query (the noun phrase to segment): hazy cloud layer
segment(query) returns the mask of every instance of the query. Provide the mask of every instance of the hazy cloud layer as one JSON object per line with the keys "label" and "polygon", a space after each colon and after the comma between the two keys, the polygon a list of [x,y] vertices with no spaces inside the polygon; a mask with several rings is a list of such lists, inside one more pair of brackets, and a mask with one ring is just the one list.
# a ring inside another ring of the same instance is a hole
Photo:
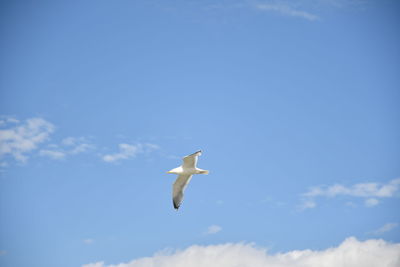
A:
{"label": "hazy cloud layer", "polygon": [[316,199],[319,197],[333,198],[339,196],[348,196],[352,197],[363,198],[365,206],[370,207],[376,206],[380,203],[380,199],[393,197],[398,194],[400,187],[400,178],[392,180],[385,184],[377,183],[359,183],[351,186],[347,186],[339,184],[337,184],[330,186],[318,186],[310,188],[310,190],[302,195],[303,199],[300,209],[312,208],[316,207]]}
{"label": "hazy cloud layer", "polygon": [[400,266],[400,244],[393,244],[380,240],[376,240],[358,241],[355,237],[350,237],[337,247],[327,249],[322,251],[302,250],[297,250],[284,253],[273,254],[269,254],[266,249],[257,247],[251,244],[244,244],[240,243],[236,244],[231,243],[220,245],[200,246],[194,245],[184,250],[171,253],[163,251],[157,253],[151,257],[140,258],[127,263],[121,263],[114,265],[108,265],[103,262],[98,262],[84,265],[81,267],[206,267],[210,266],[227,267],[333,267],[374,267],[378,266],[383,267],[395,267]]}

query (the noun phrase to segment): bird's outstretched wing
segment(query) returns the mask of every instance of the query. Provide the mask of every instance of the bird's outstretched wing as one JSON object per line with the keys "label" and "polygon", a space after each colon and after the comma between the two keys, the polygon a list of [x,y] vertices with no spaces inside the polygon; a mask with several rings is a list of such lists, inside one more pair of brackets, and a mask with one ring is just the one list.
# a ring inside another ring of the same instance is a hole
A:
{"label": "bird's outstretched wing", "polygon": [[173,185],[173,204],[175,209],[178,209],[180,206],[182,202],[184,194],[184,192],[192,177],[192,175],[179,175]]}
{"label": "bird's outstretched wing", "polygon": [[202,151],[200,150],[194,153],[184,157],[183,160],[183,164],[182,166],[184,169],[189,168],[187,169],[195,168],[197,168],[196,167],[198,156],[200,156]]}

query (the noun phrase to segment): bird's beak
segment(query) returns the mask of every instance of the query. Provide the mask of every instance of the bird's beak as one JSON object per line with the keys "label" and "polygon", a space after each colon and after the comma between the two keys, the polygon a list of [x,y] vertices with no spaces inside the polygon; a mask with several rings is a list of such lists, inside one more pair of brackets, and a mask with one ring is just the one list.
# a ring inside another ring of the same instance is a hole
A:
{"label": "bird's beak", "polygon": [[168,174],[170,174],[170,171],[165,172]]}

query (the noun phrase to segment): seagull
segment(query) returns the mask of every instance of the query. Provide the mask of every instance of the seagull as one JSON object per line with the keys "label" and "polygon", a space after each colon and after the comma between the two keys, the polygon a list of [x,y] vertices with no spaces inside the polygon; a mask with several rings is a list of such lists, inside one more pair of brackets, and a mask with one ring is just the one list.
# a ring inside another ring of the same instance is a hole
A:
{"label": "seagull", "polygon": [[196,167],[197,161],[202,152],[200,149],[199,151],[184,157],[182,165],[167,172],[167,173],[171,174],[175,174],[179,175],[173,185],[173,204],[175,209],[178,210],[183,200],[183,194],[193,175],[196,174],[207,174],[210,172],[207,170],[200,169]]}

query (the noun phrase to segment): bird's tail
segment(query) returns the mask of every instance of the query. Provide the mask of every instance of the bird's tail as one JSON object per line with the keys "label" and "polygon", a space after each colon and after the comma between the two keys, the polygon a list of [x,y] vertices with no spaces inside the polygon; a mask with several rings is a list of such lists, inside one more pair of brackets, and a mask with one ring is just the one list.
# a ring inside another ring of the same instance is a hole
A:
{"label": "bird's tail", "polygon": [[209,171],[207,170],[200,170],[199,174],[204,174],[208,175],[209,173]]}

